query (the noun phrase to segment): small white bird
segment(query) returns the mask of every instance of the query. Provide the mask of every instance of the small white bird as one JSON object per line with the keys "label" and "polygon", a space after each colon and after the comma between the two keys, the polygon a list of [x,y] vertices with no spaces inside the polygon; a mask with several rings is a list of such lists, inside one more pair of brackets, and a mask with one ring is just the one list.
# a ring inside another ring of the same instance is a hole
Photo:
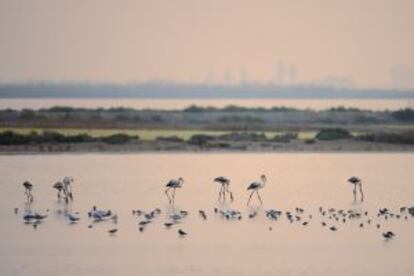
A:
{"label": "small white bird", "polygon": [[69,220],[71,223],[75,223],[79,221],[80,219],[80,217],[76,216],[75,215],[71,213],[67,213],[66,216]]}
{"label": "small white bird", "polygon": [[111,210],[106,210],[108,211],[102,210],[98,210],[94,205],[92,209],[88,214],[90,218],[91,216],[94,220],[99,221],[111,216],[112,214]]}

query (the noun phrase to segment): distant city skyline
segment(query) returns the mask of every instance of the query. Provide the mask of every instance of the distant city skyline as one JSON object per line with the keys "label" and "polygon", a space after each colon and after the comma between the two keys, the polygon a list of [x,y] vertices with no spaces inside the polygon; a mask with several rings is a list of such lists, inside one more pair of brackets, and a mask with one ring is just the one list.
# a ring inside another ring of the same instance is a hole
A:
{"label": "distant city skyline", "polygon": [[414,1],[406,0],[358,0],[340,1],[316,0],[312,1],[260,0],[256,1],[240,0],[182,0],[168,1],[164,0],[82,1],[44,0],[28,1],[0,0],[0,83],[33,82],[82,82],[137,83],[152,81],[169,81],[177,83],[234,85],[252,83],[286,85],[318,85],[351,88],[368,88],[414,90]]}

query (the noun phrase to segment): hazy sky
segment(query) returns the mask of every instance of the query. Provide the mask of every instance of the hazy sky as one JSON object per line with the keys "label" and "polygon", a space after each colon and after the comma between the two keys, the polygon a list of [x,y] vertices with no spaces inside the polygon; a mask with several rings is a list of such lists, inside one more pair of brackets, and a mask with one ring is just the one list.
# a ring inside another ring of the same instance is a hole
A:
{"label": "hazy sky", "polygon": [[270,81],[288,83],[330,83],[360,87],[385,87],[414,88],[414,1],[410,0],[309,0],[263,1],[223,0],[138,0],[132,1],[76,0],[0,0],[0,82],[49,80],[58,81],[101,81],[130,82],[163,79],[186,82],[209,82]]}

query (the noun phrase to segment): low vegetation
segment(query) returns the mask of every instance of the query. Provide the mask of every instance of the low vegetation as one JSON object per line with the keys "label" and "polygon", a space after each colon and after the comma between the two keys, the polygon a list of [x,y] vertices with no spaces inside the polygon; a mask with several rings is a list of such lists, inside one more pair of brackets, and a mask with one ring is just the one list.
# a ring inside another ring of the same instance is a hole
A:
{"label": "low vegetation", "polygon": [[[0,145],[22,145],[45,144],[50,143],[54,144],[59,143],[77,143],[100,142],[108,144],[125,144],[134,141],[138,141],[142,139],[137,135],[131,135],[127,133],[113,133],[109,135],[93,136],[86,133],[79,132],[65,133],[50,130],[44,131],[17,131],[5,130],[0,133]],[[246,132],[248,131],[240,132],[214,133],[214,135],[205,133],[194,133],[186,139],[176,135],[168,136],[159,136],[149,141],[177,143],[186,143],[202,147],[211,142],[218,142],[222,144],[237,142],[250,142],[257,143],[261,142],[288,143],[294,140],[299,140],[300,134],[291,132],[285,133]],[[346,130],[347,137],[341,132],[345,131],[336,129],[332,130],[323,129],[317,135],[318,140],[328,140],[349,138],[352,137]],[[306,138],[300,140],[313,139],[311,138]]]}
{"label": "low vegetation", "polygon": [[0,126],[18,127],[81,128],[98,128],[173,129],[194,129],[222,131],[274,131],[284,127],[296,128],[306,126],[310,128],[318,128],[322,125],[329,127],[373,125],[394,125],[399,124],[408,125],[414,122],[414,109],[404,109],[396,111],[374,111],[340,107],[318,111],[309,109],[303,110],[284,107],[262,108],[251,108],[235,106],[229,106],[222,108],[191,106],[182,110],[138,110],[130,108],[111,108],[107,109],[101,108],[94,109],[63,107],[53,107],[48,109],[30,110],[32,109],[14,110],[8,109],[0,111]]}
{"label": "low vegetation", "polygon": [[316,139],[323,141],[324,140],[332,140],[347,139],[352,137],[351,133],[347,130],[342,128],[323,128],[325,129],[321,129],[316,135]]}
{"label": "low vegetation", "polygon": [[347,140],[356,142],[361,141],[373,143],[414,144],[414,109],[405,109],[394,111],[374,111],[340,107],[318,111],[312,110],[302,110],[284,107],[262,108],[251,108],[235,106],[229,106],[222,108],[191,106],[182,110],[138,110],[130,108],[89,109],[81,108],[63,107],[35,110],[0,110],[0,145],[32,145],[97,143],[101,145],[147,144],[162,148],[166,145],[173,148],[184,146],[204,148],[243,148],[249,144],[265,147],[283,147],[287,144],[296,145],[318,145],[323,141]]}
{"label": "low vegetation", "polygon": [[403,144],[414,145],[414,131],[404,131],[406,132],[396,133],[375,133],[362,135],[358,137],[359,140],[364,141],[386,143],[399,144]]}
{"label": "low vegetation", "polygon": [[21,134],[10,131],[0,132],[0,145],[23,145],[44,144],[75,143],[100,142],[111,144],[124,144],[133,141],[138,141],[140,137],[136,136],[132,136],[125,134],[119,134],[111,135],[106,137],[96,138],[90,136],[86,134],[70,135],[64,135],[60,133],[47,131],[41,133],[33,132],[26,134]]}

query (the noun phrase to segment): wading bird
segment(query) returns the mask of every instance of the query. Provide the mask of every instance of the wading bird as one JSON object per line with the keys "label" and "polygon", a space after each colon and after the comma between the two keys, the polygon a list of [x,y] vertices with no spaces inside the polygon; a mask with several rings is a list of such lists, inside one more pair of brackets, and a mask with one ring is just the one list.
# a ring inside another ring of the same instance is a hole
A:
{"label": "wading bird", "polygon": [[72,184],[74,180],[72,177],[64,177],[62,182],[63,184],[63,190],[65,197],[65,201],[68,202],[69,198],[72,202],[73,201]]}
{"label": "wading bird", "polygon": [[223,198],[223,202],[227,201],[226,200],[226,196],[225,198],[226,193],[229,193],[230,199],[232,203],[234,201],[233,194],[229,189],[230,181],[228,178],[222,176],[214,178],[216,179],[213,181],[218,183],[222,186],[220,188],[218,201],[220,202],[220,199]]}
{"label": "wading bird", "polygon": [[263,203],[259,193],[259,190],[263,188],[264,187],[267,180],[265,174],[261,175],[261,181],[257,181],[253,182],[249,185],[247,189],[248,191],[250,190],[252,191],[249,197],[247,204],[248,206],[250,203],[250,201],[254,193],[256,193],[259,200],[262,205]]}
{"label": "wading bird", "polygon": [[64,184],[63,186],[62,182],[56,182],[53,186],[53,188],[57,190],[58,191],[57,196],[59,200],[61,196],[61,194],[62,190],[63,192]]}
{"label": "wading bird", "polygon": [[25,181],[22,185],[24,186],[25,190],[25,194],[27,198],[28,203],[29,202],[33,202],[34,197],[33,196],[31,192],[31,191],[33,187],[33,183],[32,185],[29,181]]}
{"label": "wading bird", "polygon": [[[180,178],[171,180],[166,184],[166,188],[165,193],[167,195],[170,204],[174,204],[175,202],[175,191],[177,188],[181,188],[184,182],[183,178],[181,176]],[[170,196],[168,191],[172,189],[173,189],[171,197]]]}
{"label": "wading bird", "polygon": [[364,200],[364,195],[362,189],[362,180],[359,178],[354,176],[350,178],[347,181],[353,185],[354,185],[353,191],[354,201],[355,203],[357,200],[357,187],[358,187],[360,192],[361,198],[361,202],[365,201]]}

